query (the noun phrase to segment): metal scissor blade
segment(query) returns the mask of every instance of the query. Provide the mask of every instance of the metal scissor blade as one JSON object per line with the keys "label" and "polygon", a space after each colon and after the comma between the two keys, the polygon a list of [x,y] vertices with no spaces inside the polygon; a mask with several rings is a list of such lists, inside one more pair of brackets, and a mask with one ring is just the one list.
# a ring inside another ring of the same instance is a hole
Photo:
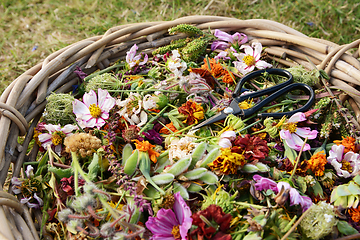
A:
{"label": "metal scissor blade", "polygon": [[243,115],[243,110],[241,110],[238,104],[239,104],[235,99],[229,104],[231,105],[218,113],[214,116],[195,126],[191,129],[197,129],[210,124],[214,123],[218,121],[224,120],[227,116],[231,114],[235,115],[239,115],[239,114]]}
{"label": "metal scissor blade", "polygon": [[228,115],[229,114],[226,114],[222,111],[218,113],[212,117],[197,125],[196,125],[191,129],[198,129],[204,126],[214,123],[218,121],[224,120]]}

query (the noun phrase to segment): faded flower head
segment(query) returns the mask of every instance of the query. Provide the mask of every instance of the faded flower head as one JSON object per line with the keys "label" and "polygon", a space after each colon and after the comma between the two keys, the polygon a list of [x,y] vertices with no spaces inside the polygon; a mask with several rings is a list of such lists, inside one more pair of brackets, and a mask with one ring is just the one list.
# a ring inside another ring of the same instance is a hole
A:
{"label": "faded flower head", "polygon": [[329,156],[327,157],[327,161],[333,166],[336,171],[337,175],[340,177],[348,178],[357,174],[360,169],[360,155],[351,151],[348,152],[344,154],[345,146],[343,145],[333,145],[330,151],[329,152]]}
{"label": "faded flower head", "polygon": [[167,59],[166,65],[171,72],[176,76],[174,77],[179,77],[183,75],[183,72],[187,69],[187,65],[186,62],[181,60],[180,55],[178,50],[172,50],[172,56]]}
{"label": "faded flower head", "polygon": [[138,48],[136,44],[135,43],[127,53],[126,57],[126,61],[128,64],[130,69],[136,66],[140,66],[146,64],[146,63],[148,59],[148,55],[146,54],[145,53],[143,60],[142,58],[142,54],[135,55],[138,49]]}

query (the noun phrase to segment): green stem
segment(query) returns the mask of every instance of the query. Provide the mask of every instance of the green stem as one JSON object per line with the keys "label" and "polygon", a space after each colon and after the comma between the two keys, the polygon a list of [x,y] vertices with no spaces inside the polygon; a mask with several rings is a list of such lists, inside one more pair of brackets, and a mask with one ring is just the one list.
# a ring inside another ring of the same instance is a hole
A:
{"label": "green stem", "polygon": [[238,202],[234,201],[233,203],[235,204],[249,208],[252,207],[258,209],[262,209],[266,207],[264,206],[253,204],[248,203],[244,202]]}
{"label": "green stem", "polygon": [[308,139],[309,138],[305,138],[304,142],[300,151],[297,157],[297,158],[294,168],[290,177],[289,176],[289,180],[290,182],[293,177],[296,171],[298,164],[300,160],[301,155]]}
{"label": "green stem", "polygon": [[239,130],[238,132],[241,132],[248,129],[257,124],[261,122],[263,120],[261,119],[257,121]]}
{"label": "green stem", "polygon": [[94,77],[103,73],[109,72],[110,70],[118,67],[125,66],[125,63],[119,63],[121,64],[114,65],[100,71],[94,73],[84,78],[84,81],[87,81]]}
{"label": "green stem", "polygon": [[153,92],[157,91],[161,92],[178,93],[185,93],[182,91],[171,90],[155,89],[135,89],[133,90],[108,90],[108,92],[146,92],[155,91]]}
{"label": "green stem", "polygon": [[164,113],[168,106],[165,106],[160,112],[149,120],[139,132],[138,135],[140,135],[151,123],[157,119]]}

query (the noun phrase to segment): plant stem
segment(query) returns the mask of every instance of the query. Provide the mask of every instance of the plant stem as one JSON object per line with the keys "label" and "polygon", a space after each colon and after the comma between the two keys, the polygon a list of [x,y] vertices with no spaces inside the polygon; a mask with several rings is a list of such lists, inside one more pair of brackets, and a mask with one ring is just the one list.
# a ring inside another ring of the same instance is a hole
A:
{"label": "plant stem", "polygon": [[266,208],[265,206],[257,205],[244,202],[235,202],[237,201],[233,202],[235,204],[247,207],[248,208],[252,207],[257,209],[261,209]]}
{"label": "plant stem", "polygon": [[140,135],[149,125],[150,124],[157,119],[164,113],[168,106],[165,106],[160,112],[149,120],[139,132],[138,135]]}
{"label": "plant stem", "polygon": [[301,155],[308,139],[309,138],[305,138],[304,142],[300,151],[297,157],[297,158],[294,168],[290,177],[289,176],[289,180],[290,182],[295,173],[299,162],[300,160]]}
{"label": "plant stem", "polygon": [[289,235],[291,234],[304,218],[308,213],[313,206],[313,205],[308,209],[306,210],[296,222],[291,228],[281,239],[282,240],[286,240]]}

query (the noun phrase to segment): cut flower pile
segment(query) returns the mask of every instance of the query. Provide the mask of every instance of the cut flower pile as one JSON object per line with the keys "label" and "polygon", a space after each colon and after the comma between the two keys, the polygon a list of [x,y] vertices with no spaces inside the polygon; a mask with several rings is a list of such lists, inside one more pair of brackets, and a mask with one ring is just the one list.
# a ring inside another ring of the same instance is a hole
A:
{"label": "cut flower pile", "polygon": [[[309,75],[317,97],[314,105],[307,112],[299,112],[289,117],[260,119],[256,114],[245,119],[230,114],[226,119],[198,129],[193,127],[228,107],[236,84],[247,74],[257,70],[284,67],[262,55],[262,44],[250,41],[244,33],[229,34],[217,29],[214,33],[204,32],[191,25],[182,24],[168,30],[170,34],[187,33],[187,38],[174,41],[169,45],[157,49],[149,56],[141,52],[135,43],[127,53],[126,58],[107,69],[87,75],[80,69],[76,70],[80,83],[71,94],[53,94],[49,96],[42,120],[36,127],[33,142],[41,148],[37,162],[25,162],[23,178],[11,178],[11,192],[21,195],[21,203],[42,212],[41,236],[51,236],[55,239],[179,239],[183,240],[278,239],[334,239],[360,232],[360,161],[358,135],[347,123],[349,116],[343,116],[328,88],[318,86],[328,77],[321,71]],[[301,107],[307,101],[297,97],[302,91],[295,91],[281,97],[259,111],[266,112],[287,112]],[[246,85],[242,94],[267,88],[285,81],[282,77],[264,74]],[[294,75],[295,81],[300,82],[307,71],[299,66],[285,69]],[[240,102],[239,107],[244,110],[253,107],[261,97]],[[61,101],[73,110],[60,112]],[[54,110],[63,115],[58,120],[51,117]]]}

